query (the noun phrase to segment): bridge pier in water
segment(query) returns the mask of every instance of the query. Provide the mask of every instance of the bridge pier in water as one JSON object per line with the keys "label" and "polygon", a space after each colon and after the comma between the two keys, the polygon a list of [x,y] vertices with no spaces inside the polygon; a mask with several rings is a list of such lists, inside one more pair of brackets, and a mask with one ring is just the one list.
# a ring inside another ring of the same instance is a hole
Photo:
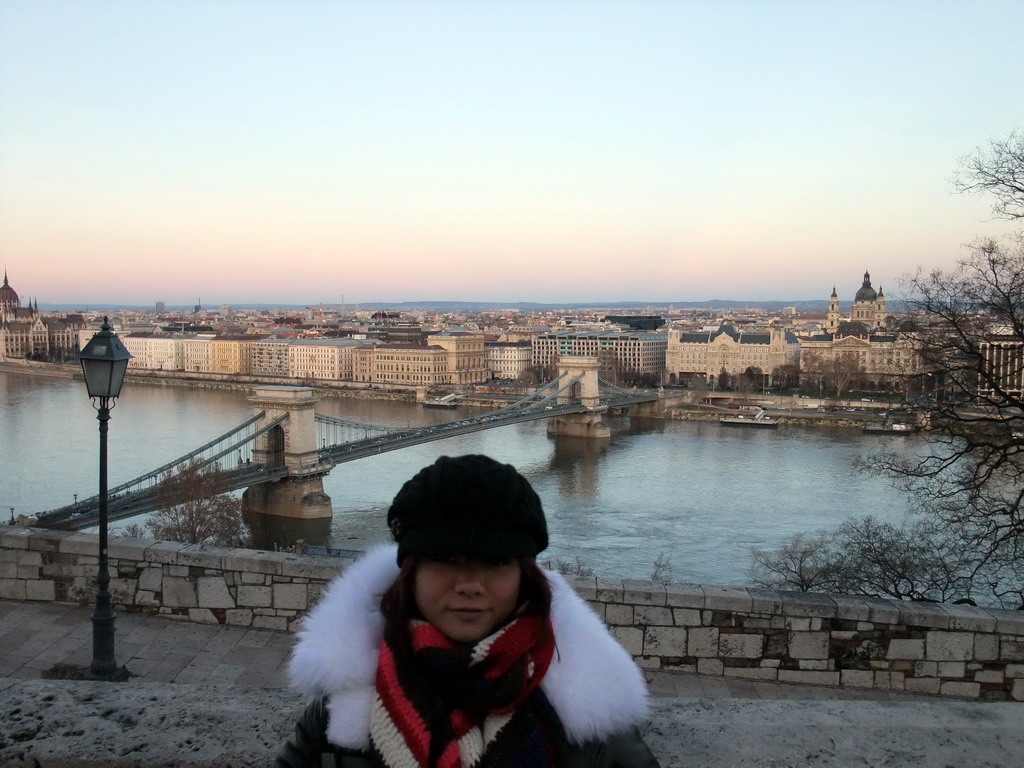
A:
{"label": "bridge pier in water", "polygon": [[288,476],[279,480],[251,486],[243,493],[243,505],[248,512],[300,519],[330,518],[332,514],[331,499],[324,493],[322,479],[330,467],[324,467],[321,463],[316,442],[315,405],[319,400],[310,387],[286,386],[258,386],[250,400],[257,411],[263,411],[265,415],[259,426],[286,414],[288,419],[260,437],[253,452],[253,462],[269,467],[286,466],[289,471]]}
{"label": "bridge pier in water", "polygon": [[559,415],[548,422],[547,432],[548,436],[563,436],[593,438],[611,438],[611,428],[601,420],[607,409],[600,405],[599,362],[597,358],[577,356],[564,356],[559,359],[559,375],[567,380],[581,376],[580,380],[572,386],[559,394],[557,400],[559,404],[568,404],[577,400],[590,410],[584,413]]}

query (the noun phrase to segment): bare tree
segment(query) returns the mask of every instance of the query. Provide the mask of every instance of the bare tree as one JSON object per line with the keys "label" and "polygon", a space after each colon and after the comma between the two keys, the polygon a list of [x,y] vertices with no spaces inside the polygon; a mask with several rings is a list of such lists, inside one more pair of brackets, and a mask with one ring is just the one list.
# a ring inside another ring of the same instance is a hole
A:
{"label": "bare tree", "polygon": [[224,493],[224,484],[216,470],[205,468],[194,462],[176,472],[169,473],[162,479],[159,499],[160,509],[148,519],[147,528],[155,538],[196,544],[207,543],[222,546],[248,546],[251,542],[251,533],[243,518],[241,500]]}
{"label": "bare tree", "polygon": [[841,399],[848,390],[863,378],[864,370],[859,357],[856,353],[847,351],[837,353],[833,352],[829,357],[816,352],[811,351],[806,353],[803,368],[812,376],[821,377],[827,389],[834,394],[835,399]]}
{"label": "bare tree", "polygon": [[813,591],[827,591],[832,587],[833,581],[829,559],[829,538],[825,535],[806,536],[802,534],[796,534],[788,542],[773,550],[755,548],[751,550],[754,561],[750,576],[754,584],[806,592]]}
{"label": "bare tree", "polygon": [[[917,316],[913,336],[923,359],[924,370],[933,378],[935,395],[916,404],[930,430],[929,451],[923,456],[878,455],[865,463],[870,470],[884,472],[896,486],[909,494],[917,512],[966,547],[972,559],[972,578],[985,581],[993,594],[1019,599],[1024,557],[1024,238],[1019,234],[1003,241],[982,240],[969,247],[967,255],[950,271],[920,272],[903,280],[907,303]],[[993,194],[995,215],[1012,220],[1024,219],[1024,135],[1017,132],[963,159],[956,183],[961,191]]]}
{"label": "bare tree", "polygon": [[1024,218],[1024,132],[1013,130],[1006,139],[992,140],[987,148],[980,148],[960,159],[959,168],[954,178],[954,186],[960,192],[980,194],[990,194],[994,198],[993,213],[1000,218],[1015,220]]}

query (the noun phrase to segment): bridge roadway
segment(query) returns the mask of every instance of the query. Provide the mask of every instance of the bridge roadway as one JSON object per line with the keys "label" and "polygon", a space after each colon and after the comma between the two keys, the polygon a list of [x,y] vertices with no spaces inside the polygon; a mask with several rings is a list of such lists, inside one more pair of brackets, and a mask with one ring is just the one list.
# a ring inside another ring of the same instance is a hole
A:
{"label": "bridge roadway", "polygon": [[[498,427],[570,414],[589,412],[593,410],[578,403],[534,406],[506,413],[496,412],[433,426],[392,431],[384,436],[336,444],[320,449],[317,459],[305,463],[299,467],[301,476],[324,475],[339,464],[415,445]],[[159,485],[132,492],[118,494],[108,499],[108,520],[112,522],[126,519],[155,510],[160,506],[167,506],[187,500],[162,497]],[[218,493],[226,493],[266,482],[279,480],[295,472],[286,467],[271,467],[253,464],[244,464],[235,468],[220,470],[216,475]],[[38,526],[66,530],[80,530],[98,525],[99,509],[94,507],[84,508],[80,505],[76,510],[61,509],[39,515]],[[621,396],[606,402],[607,408],[620,408],[657,399],[657,395],[646,393],[633,396]]]}

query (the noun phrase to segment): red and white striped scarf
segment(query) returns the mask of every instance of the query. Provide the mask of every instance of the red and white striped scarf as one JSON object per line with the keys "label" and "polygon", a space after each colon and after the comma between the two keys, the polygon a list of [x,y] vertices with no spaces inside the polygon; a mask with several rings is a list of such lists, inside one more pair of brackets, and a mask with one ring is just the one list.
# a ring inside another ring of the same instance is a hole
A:
{"label": "red and white striped scarf", "polygon": [[399,652],[398,627],[386,627],[380,649],[375,698],[371,718],[371,755],[379,765],[389,768],[496,768],[506,766],[556,766],[562,764],[565,739],[560,721],[539,687],[556,650],[549,618],[529,615],[518,617],[475,644],[456,644],[428,622],[416,620],[403,629],[410,633],[411,659]]}

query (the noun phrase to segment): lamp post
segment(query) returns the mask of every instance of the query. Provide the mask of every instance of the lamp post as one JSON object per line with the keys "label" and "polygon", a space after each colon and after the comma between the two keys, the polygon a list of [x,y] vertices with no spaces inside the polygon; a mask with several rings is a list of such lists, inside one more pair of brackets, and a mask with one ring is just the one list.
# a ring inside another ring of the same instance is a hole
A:
{"label": "lamp post", "polygon": [[110,327],[106,316],[100,329],[86,345],[79,355],[88,393],[96,410],[99,423],[99,554],[95,611],[92,616],[93,628],[93,659],[87,677],[91,679],[113,681],[126,679],[128,672],[124,667],[118,667],[114,652],[115,615],[112,609],[109,581],[107,545],[108,509],[107,486],[107,435],[111,409],[121,390],[130,354]]}

